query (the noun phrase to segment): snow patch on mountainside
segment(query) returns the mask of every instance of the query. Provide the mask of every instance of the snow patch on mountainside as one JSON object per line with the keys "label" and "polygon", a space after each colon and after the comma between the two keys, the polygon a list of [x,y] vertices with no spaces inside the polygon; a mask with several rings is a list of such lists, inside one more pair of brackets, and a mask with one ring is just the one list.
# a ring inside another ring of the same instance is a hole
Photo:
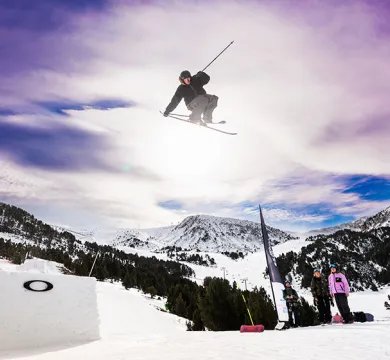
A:
{"label": "snow patch on mountainside", "polygon": [[34,245],[34,242],[25,238],[24,236],[10,233],[4,232],[0,232],[0,238],[2,238],[6,241],[10,241],[14,243],[16,243]]}

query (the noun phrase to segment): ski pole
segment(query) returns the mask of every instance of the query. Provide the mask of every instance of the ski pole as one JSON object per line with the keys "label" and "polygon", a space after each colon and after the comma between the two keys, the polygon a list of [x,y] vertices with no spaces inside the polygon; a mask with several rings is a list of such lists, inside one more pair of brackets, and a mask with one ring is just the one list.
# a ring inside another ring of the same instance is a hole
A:
{"label": "ski pole", "polygon": [[239,284],[237,282],[237,285],[240,291],[245,304],[247,309],[248,314],[250,318],[252,324],[254,327],[254,325],[250,312],[249,308],[246,302],[246,300],[243,293],[242,292]]}
{"label": "ski pole", "polygon": [[233,44],[234,41],[232,41],[229,45],[225,47],[226,48],[222,50],[221,53],[216,56],[202,71],[206,70],[223,52],[229,47]]}

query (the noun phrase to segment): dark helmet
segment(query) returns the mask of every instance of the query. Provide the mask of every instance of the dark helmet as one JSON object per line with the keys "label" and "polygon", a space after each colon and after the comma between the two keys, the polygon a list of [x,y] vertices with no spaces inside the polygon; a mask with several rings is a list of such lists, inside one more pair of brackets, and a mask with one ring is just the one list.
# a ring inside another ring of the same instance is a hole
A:
{"label": "dark helmet", "polygon": [[185,70],[180,73],[180,78],[182,79],[189,78],[191,77],[191,73],[187,70]]}

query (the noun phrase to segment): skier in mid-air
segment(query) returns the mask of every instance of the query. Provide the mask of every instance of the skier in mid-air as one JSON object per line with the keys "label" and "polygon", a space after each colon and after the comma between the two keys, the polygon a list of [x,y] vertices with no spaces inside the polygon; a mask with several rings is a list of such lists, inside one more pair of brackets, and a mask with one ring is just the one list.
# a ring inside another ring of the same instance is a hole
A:
{"label": "skier in mid-air", "polygon": [[215,95],[207,94],[203,87],[210,82],[210,76],[203,71],[199,71],[196,75],[192,76],[188,70],[185,70],[180,73],[179,80],[181,84],[178,87],[169,104],[163,114],[166,117],[177,107],[183,98],[188,110],[192,112],[189,117],[189,121],[194,122],[200,122],[202,113],[204,123],[212,123],[212,118],[213,112],[217,106],[219,98]]}

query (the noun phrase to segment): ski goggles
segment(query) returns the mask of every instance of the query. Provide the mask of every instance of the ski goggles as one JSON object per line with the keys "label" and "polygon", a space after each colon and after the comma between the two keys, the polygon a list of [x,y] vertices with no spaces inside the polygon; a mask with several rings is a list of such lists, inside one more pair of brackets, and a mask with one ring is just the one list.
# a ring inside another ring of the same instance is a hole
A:
{"label": "ski goggles", "polygon": [[331,264],[330,263],[329,268],[337,268],[335,264]]}

